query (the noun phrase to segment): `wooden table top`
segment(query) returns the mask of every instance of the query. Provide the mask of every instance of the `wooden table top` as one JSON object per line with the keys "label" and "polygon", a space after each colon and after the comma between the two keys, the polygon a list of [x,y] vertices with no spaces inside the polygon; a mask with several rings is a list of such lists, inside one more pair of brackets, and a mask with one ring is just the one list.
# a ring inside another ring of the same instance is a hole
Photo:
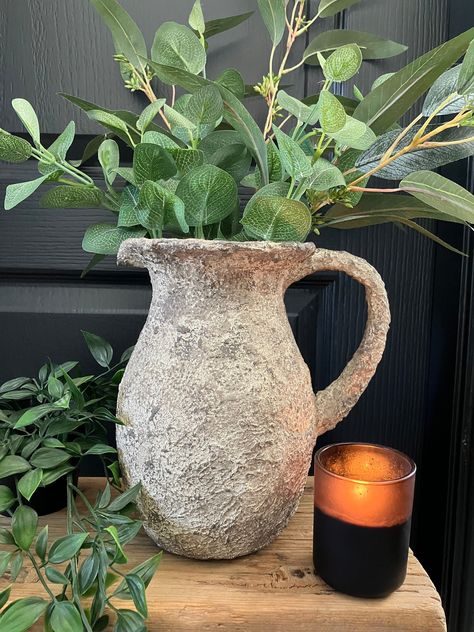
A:
{"label": "wooden table top", "polygon": [[[231,561],[195,561],[166,553],[158,570],[147,591],[150,617],[147,623],[150,632],[399,632],[445,632],[445,619],[439,596],[427,574],[414,556],[410,553],[407,578],[403,586],[387,598],[374,600],[360,599],[338,594],[313,573],[312,558],[313,481],[310,477],[300,507],[287,528],[272,544],[257,553]],[[25,565],[11,595],[14,599],[43,593],[32,568]],[[145,534],[141,533],[127,549],[131,568],[156,553],[157,548]],[[49,523],[50,538],[56,538],[65,532],[65,511],[40,519],[41,524]],[[82,478],[79,485],[92,498],[103,483],[102,479]],[[0,580],[0,589],[9,583],[7,578]],[[33,629],[39,632],[43,628],[39,624]],[[6,525],[8,521],[2,517],[0,523]],[[123,607],[130,607],[130,602],[123,602]]]}

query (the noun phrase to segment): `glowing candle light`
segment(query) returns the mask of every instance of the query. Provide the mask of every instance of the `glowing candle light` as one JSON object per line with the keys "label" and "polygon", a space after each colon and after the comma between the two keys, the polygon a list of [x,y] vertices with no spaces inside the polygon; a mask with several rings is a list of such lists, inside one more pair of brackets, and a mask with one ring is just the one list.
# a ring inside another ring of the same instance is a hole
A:
{"label": "glowing candle light", "polygon": [[315,458],[315,498],[314,543],[313,554],[316,571],[328,583],[338,590],[357,596],[374,597],[387,595],[403,583],[406,571],[416,466],[410,458],[395,450],[368,444],[336,444],[319,450]]}

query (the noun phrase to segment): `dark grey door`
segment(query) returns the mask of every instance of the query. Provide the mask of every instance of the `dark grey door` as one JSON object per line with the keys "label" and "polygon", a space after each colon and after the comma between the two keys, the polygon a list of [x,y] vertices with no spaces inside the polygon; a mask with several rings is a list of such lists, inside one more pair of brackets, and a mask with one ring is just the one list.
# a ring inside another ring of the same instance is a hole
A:
{"label": "dark grey door", "polygon": [[[463,280],[467,265],[454,254],[443,252],[422,237],[387,225],[367,230],[326,233],[315,241],[326,248],[343,249],[364,257],[380,271],[389,292],[393,321],[384,358],[373,381],[347,420],[321,439],[321,443],[343,440],[371,441],[394,446],[412,455],[419,468],[413,539],[414,548],[440,587],[449,570],[452,529],[445,521],[444,510],[448,499],[453,502],[451,452],[457,454],[459,440],[450,430],[455,372],[460,360],[456,351],[460,295],[468,293]],[[79,276],[88,259],[80,250],[83,229],[102,215],[99,211],[39,210],[34,197],[14,211],[0,213],[0,380],[35,371],[45,358],[89,360],[79,332],[82,328],[106,337],[120,351],[134,343],[145,318],[150,297],[147,274],[118,268],[110,259],[82,281]],[[40,112],[43,131],[54,136],[74,117],[83,143],[99,128],[56,94],[63,90],[111,108],[138,109],[140,99],[124,91],[113,57],[113,47],[107,31],[86,0],[3,0],[0,9],[0,126],[14,133],[22,129],[9,105],[12,97],[27,97]],[[366,318],[362,288],[344,276],[330,275],[306,279],[290,289],[285,300],[295,337],[312,372],[316,388],[322,388],[338,375],[358,344]],[[374,32],[409,45],[408,53],[382,63],[365,63],[357,85],[366,90],[377,75],[394,69],[474,23],[472,4],[464,0],[366,0],[343,15],[326,21],[325,28],[339,27]],[[248,22],[212,41],[210,75],[238,64],[248,84],[258,82],[266,71],[268,42],[256,13]],[[123,5],[133,15],[149,41],[158,23],[168,19],[186,21],[192,0],[123,0]],[[256,0],[208,0],[203,3],[208,17],[218,17],[255,10]],[[317,92],[319,77],[316,70],[301,70],[292,89],[297,97]],[[31,167],[0,166],[0,189],[7,183],[29,178]],[[462,163],[453,168],[455,177],[464,184],[469,183],[469,168]],[[462,230],[450,228],[450,239],[462,243]],[[314,10],[317,2],[308,2],[308,14]],[[449,585],[443,596],[449,600]]]}

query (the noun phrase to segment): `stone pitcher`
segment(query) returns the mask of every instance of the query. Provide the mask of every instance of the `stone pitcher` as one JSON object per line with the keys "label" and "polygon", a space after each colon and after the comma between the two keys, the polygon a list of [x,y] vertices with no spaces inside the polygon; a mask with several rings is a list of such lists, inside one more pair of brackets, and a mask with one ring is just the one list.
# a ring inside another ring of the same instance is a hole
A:
{"label": "stone pitcher", "polygon": [[[254,552],[272,541],[284,528],[295,511],[304,488],[317,436],[334,427],[353,407],[371,379],[382,356],[390,319],[387,296],[380,275],[364,260],[347,253],[318,249],[311,243],[232,242],[191,239],[129,239],[120,246],[118,263],[148,268],[154,292],[148,316],[121,382],[117,415],[125,424],[117,429],[117,441],[122,468],[128,484],[143,483],[139,505],[148,535],[165,550],[192,558],[232,558]],[[311,273],[324,270],[344,271],[365,286],[369,315],[362,343],[338,379],[314,396],[309,372],[299,352],[286,315],[283,298],[288,285]]]}

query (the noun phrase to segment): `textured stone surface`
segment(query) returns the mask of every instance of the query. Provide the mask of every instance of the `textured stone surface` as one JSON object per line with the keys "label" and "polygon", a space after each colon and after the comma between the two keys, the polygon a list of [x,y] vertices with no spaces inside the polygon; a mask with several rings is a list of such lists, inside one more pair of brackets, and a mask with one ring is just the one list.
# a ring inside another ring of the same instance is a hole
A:
{"label": "textured stone surface", "polygon": [[[389,322],[389,310],[383,283],[375,270],[368,263],[346,253],[316,250],[313,244],[238,243],[200,240],[161,240],[133,239],[122,243],[118,262],[148,268],[154,290],[149,316],[130,360],[120,388],[117,414],[126,424],[118,429],[117,440],[121,462],[129,483],[143,482],[140,504],[147,532],[160,547],[175,553],[198,558],[231,558],[255,551],[275,538],[295,511],[304,488],[316,436],[333,426],[349,412],[372,376],[382,354]],[[299,353],[286,316],[282,297],[289,284],[315,270],[342,269],[366,285],[370,319],[360,348],[339,379],[314,398],[308,369]]]}

